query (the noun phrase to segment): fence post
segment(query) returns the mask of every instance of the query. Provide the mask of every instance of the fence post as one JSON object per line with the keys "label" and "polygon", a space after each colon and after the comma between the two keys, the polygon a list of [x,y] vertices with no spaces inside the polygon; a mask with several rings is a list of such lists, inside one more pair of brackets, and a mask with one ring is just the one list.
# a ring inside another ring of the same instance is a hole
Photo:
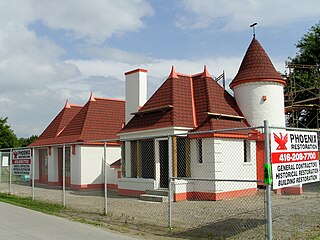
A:
{"label": "fence post", "polygon": [[65,179],[66,172],[66,168],[65,164],[66,166],[65,159],[65,145],[63,145],[63,167],[62,171],[63,169],[62,173],[63,171],[62,181],[63,187],[62,185],[63,189],[63,205],[65,208],[66,204],[66,199],[65,184],[66,186],[65,182],[66,178]]}
{"label": "fence post", "polygon": [[[271,192],[271,186],[272,185],[268,184],[266,186],[266,198],[267,216],[267,238],[268,240],[272,240],[272,211]],[[265,154],[266,164],[271,164],[270,157],[270,153],[269,134],[269,130],[268,121],[266,120],[264,120],[264,125],[265,143]]]}
{"label": "fence post", "polygon": [[108,198],[107,191],[107,167],[106,150],[106,142],[104,142],[104,215],[107,215],[107,196]]}
{"label": "fence post", "polygon": [[12,186],[11,187],[12,183],[12,149],[10,149],[9,162],[10,162],[9,173],[9,194],[11,194],[11,190]]}
{"label": "fence post", "polygon": [[34,164],[35,158],[35,152],[33,147],[32,149],[32,199],[34,202],[35,198],[34,188],[35,186],[35,178],[34,180],[35,176],[34,172],[35,170],[35,162]]}
{"label": "fence post", "polygon": [[168,180],[169,184],[168,205],[168,227],[171,228],[172,228],[172,179],[171,179],[173,174],[172,173],[172,166],[173,152],[172,154],[173,147],[172,142],[173,144],[172,137],[173,136],[169,136],[168,143],[168,162],[169,160],[168,167],[168,173],[169,177]]}

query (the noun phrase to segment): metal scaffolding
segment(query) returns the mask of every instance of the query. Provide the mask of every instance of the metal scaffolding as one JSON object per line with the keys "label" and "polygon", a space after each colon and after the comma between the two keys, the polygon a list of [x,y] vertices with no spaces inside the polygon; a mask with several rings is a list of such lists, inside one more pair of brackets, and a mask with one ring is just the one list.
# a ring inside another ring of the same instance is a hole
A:
{"label": "metal scaffolding", "polygon": [[[291,127],[316,128],[320,128],[320,86],[319,65],[295,64],[289,63],[285,63],[288,70],[287,74],[287,86],[285,92],[285,105],[286,117],[287,125]],[[301,120],[305,114],[309,114],[313,118],[308,122],[303,123]],[[306,78],[314,84],[304,84],[300,79],[306,79]],[[311,123],[315,121],[316,119],[316,126],[310,126]]]}

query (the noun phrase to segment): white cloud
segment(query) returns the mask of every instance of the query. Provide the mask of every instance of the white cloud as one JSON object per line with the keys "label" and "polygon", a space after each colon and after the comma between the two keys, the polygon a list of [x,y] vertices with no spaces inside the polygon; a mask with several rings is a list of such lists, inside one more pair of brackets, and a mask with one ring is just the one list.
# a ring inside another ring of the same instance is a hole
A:
{"label": "white cloud", "polygon": [[[82,0],[76,1],[26,0],[0,0],[0,7],[0,92],[0,117],[8,117],[8,121],[18,136],[28,136],[41,133],[63,106],[66,98],[75,103],[84,104],[88,98],[91,90],[99,90],[97,94],[104,92],[101,82],[104,78],[107,82],[114,81],[119,78],[111,78],[101,72],[87,74],[84,67],[80,68],[71,62],[63,61],[61,57],[65,50],[51,39],[39,36],[29,27],[33,22],[39,21],[51,29],[64,30],[72,40],[82,38],[87,43],[101,43],[109,37],[129,31],[136,31],[144,26],[142,18],[153,14],[153,9],[145,0],[121,0],[117,1],[105,0],[88,1]],[[114,54],[118,53],[118,61],[122,61],[126,57],[125,52],[109,49]],[[96,78],[100,80],[96,82],[92,80]],[[111,92],[106,90],[107,94]]]}
{"label": "white cloud", "polygon": [[[172,64],[178,72],[189,74],[199,73],[203,71],[203,65],[206,64],[212,76],[219,76],[224,69],[229,81],[234,77],[238,69],[242,56],[208,58],[204,59],[185,60],[172,58],[162,59],[112,48],[103,48],[89,44],[83,44],[82,54],[86,54],[94,59],[78,59],[60,60],[66,50],[48,37],[39,37],[29,26],[35,21],[40,21],[50,28],[64,30],[73,40],[79,38],[84,39],[86,43],[102,43],[109,37],[129,31],[136,31],[143,27],[143,17],[153,15],[153,10],[148,2],[144,1],[122,0],[71,1],[33,0],[0,0],[0,25],[0,117],[6,117],[17,135],[27,137],[34,134],[40,134],[62,108],[67,98],[74,104],[84,104],[88,99],[91,90],[97,96],[119,98],[124,98],[124,72],[139,68],[148,69],[149,81],[149,94],[153,93],[166,78],[170,72]],[[203,9],[194,10],[192,2],[185,2],[185,9],[196,16],[202,13]],[[210,2],[197,1],[200,7],[209,7]],[[206,9],[207,18],[212,22],[210,10]],[[231,7],[228,14],[233,14]]]}
{"label": "white cloud", "polygon": [[144,26],[142,17],[154,15],[154,11],[150,4],[144,0],[97,0],[93,1],[81,0],[74,1],[74,0],[55,1],[49,0],[31,0],[27,1],[21,0],[4,0],[0,2],[0,21],[1,25],[12,23],[26,26],[31,23],[38,20],[50,28],[54,29],[65,30],[69,37],[77,39],[81,38],[93,43],[100,43],[113,35],[117,35],[122,34],[128,31],[136,31]]}
{"label": "white cloud", "polygon": [[126,51],[117,48],[101,47],[86,46],[79,48],[79,52],[87,55],[91,57],[91,58],[95,58],[105,60],[110,60],[127,63],[130,64],[142,64],[151,60],[153,58],[144,55],[142,54],[126,52]]}
{"label": "white cloud", "polygon": [[316,22],[320,16],[320,6],[318,0],[310,0],[306,1],[296,0],[271,0],[267,1],[247,0],[237,1],[239,0],[203,0],[199,1],[189,0],[183,0],[181,3],[185,12],[181,13],[178,17],[176,23],[177,26],[183,29],[187,29],[191,28],[196,29],[209,29],[213,31],[221,30],[230,31],[240,31],[248,28],[251,23],[256,22],[265,27],[284,27],[299,21],[311,18],[315,18]]}
{"label": "white cloud", "polygon": [[140,0],[94,0],[96,1],[79,0],[75,1],[71,0],[62,1],[42,0],[43,1],[33,0],[35,14],[47,26],[54,29],[63,29],[72,35],[73,38],[82,38],[86,39],[90,42],[96,43],[100,43],[115,34],[115,35],[124,33],[128,31],[135,31],[144,26],[141,17],[153,15],[153,9],[146,1]]}

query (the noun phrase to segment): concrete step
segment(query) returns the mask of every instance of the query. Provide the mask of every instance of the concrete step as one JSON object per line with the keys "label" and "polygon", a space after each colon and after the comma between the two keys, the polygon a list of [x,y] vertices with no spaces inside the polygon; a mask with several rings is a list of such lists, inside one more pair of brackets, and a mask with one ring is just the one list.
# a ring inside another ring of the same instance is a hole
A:
{"label": "concrete step", "polygon": [[157,202],[168,202],[168,198],[167,196],[151,195],[147,194],[144,194],[140,195],[140,200],[146,201]]}
{"label": "concrete step", "polygon": [[146,190],[145,194],[151,195],[162,196],[168,196],[168,190],[166,189],[159,189],[155,190]]}

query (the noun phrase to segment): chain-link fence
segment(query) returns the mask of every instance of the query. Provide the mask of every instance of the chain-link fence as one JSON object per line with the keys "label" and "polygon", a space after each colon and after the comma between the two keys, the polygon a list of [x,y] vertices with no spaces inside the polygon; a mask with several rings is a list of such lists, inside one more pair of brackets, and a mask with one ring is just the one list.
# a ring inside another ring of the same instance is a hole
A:
{"label": "chain-link fence", "polygon": [[259,152],[261,159],[257,159],[257,141],[263,129],[246,128],[248,129],[231,129],[184,135],[177,135],[172,138],[173,149],[177,149],[176,154],[173,150],[172,164],[173,168],[171,182],[172,196],[174,201],[171,205],[171,226],[183,229],[178,234],[197,237],[222,239],[232,237],[247,239],[253,239],[264,238],[266,234],[265,193],[263,183],[259,177],[261,168],[260,164],[264,164],[264,152]]}
{"label": "chain-link fence", "polygon": [[271,156],[269,147],[265,147],[265,128],[228,129],[197,133],[186,132],[175,134],[141,136],[122,139],[98,141],[87,143],[74,143],[58,145],[33,147],[31,157],[32,161],[30,174],[15,174],[13,170],[17,155],[12,154],[16,149],[4,149],[0,151],[1,166],[0,175],[0,191],[61,204],[77,210],[81,213],[98,213],[107,215],[108,222],[125,223],[141,226],[168,235],[167,227],[171,228],[170,235],[178,237],[220,239],[228,238],[235,239],[265,239],[268,235],[268,202],[272,208],[272,236],[277,239],[295,238],[302,231],[308,231],[319,225],[319,196],[319,182],[303,184],[303,192],[298,195],[285,195],[284,191],[274,190],[268,200],[266,192],[268,185],[264,184],[264,169],[267,155]]}
{"label": "chain-link fence", "polygon": [[271,143],[271,147],[273,178],[272,209],[273,236],[277,239],[315,239],[315,237],[320,235],[319,229],[320,223],[320,193],[319,170],[319,159],[318,154],[319,148],[318,144],[320,130],[315,130],[291,128],[270,128],[270,135]]}

